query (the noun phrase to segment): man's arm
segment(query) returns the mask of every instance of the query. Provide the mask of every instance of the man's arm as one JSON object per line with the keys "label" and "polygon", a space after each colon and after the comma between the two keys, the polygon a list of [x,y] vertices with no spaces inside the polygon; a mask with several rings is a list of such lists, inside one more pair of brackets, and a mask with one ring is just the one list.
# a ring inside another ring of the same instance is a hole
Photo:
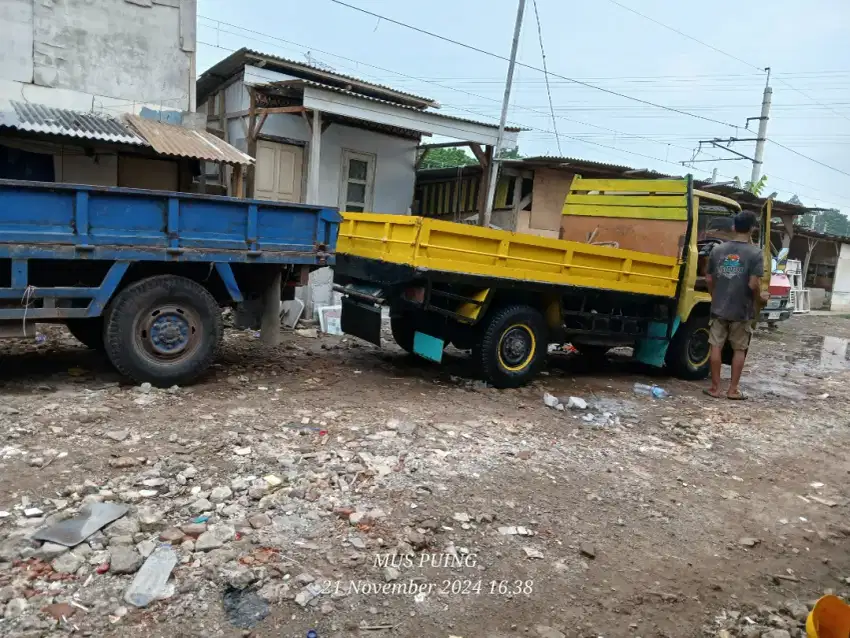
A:
{"label": "man's arm", "polygon": [[757,308],[762,305],[763,302],[767,302],[769,298],[769,291],[761,292],[761,279],[764,273],[764,266],[762,254],[759,252],[757,256],[752,259],[749,271],[749,287],[752,291],[755,304]]}

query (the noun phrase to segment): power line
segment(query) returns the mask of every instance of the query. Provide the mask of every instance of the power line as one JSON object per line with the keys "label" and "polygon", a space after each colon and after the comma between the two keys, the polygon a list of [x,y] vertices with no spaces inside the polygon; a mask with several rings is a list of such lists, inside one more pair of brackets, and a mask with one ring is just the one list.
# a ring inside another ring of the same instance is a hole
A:
{"label": "power line", "polygon": [[[753,68],[759,68],[754,65],[744,60],[689,35],[681,31],[643,14],[615,0],[608,0],[612,3],[622,8],[638,15],[666,29],[673,31],[686,38],[699,43],[713,50]],[[850,173],[841,170],[806,155],[789,147],[768,138],[767,140],[803,158],[818,164],[829,169],[850,177]],[[780,80],[788,87],[800,93],[817,104],[815,100],[797,89],[784,80]],[[843,115],[839,114],[846,119],[850,120]],[[330,0],[335,2],[339,0]]]}
{"label": "power line", "polygon": [[622,8],[662,27],[678,34],[686,38],[713,50],[718,53],[735,60],[764,73],[764,69],[748,62],[734,55],[696,38],[673,27],[669,26],[615,0],[608,1]]}
{"label": "power line", "polygon": [[[302,49],[309,49],[359,65],[375,69],[398,76],[432,85],[480,99],[498,102],[498,100],[446,85],[427,79],[420,78],[320,49],[316,47],[312,47],[215,19],[204,16],[197,17],[234,28],[245,32],[293,45]],[[691,151],[691,148],[636,134],[629,133],[561,116],[556,116],[560,119],[638,139],[643,139],[655,143]],[[680,167],[678,163],[635,152],[582,139],[576,136],[556,133],[561,137],[615,151],[639,156]],[[450,105],[455,109],[481,117],[492,118],[491,116],[456,105]],[[771,175],[773,179],[809,188],[815,191],[826,192],[810,186]],[[240,34],[228,31],[221,32],[273,46],[279,46]],[[235,50],[220,45],[201,41],[197,43],[231,52]],[[524,127],[537,132],[549,135],[555,135],[555,131],[532,127]],[[514,107],[534,112],[549,117],[547,113],[514,104]],[[841,207],[816,196],[808,196],[836,207]],[[845,198],[845,196],[832,193],[838,197]],[[715,156],[709,155],[712,159],[720,159]],[[798,194],[807,195],[803,191]]]}
{"label": "power line", "polygon": [[543,42],[542,29],[536,0],[532,0],[533,7],[537,26],[538,37],[541,53],[546,88],[548,97],[549,105],[556,142],[559,154],[563,153],[560,144],[560,139],[557,135],[557,127],[551,90],[544,46]]}
{"label": "power line", "polygon": [[846,120],[850,121],[850,117],[847,116],[816,100],[810,96],[806,93],[796,88],[787,82],[777,77],[777,80],[808,99],[812,102],[832,112]]}
{"label": "power line", "polygon": [[[247,32],[296,46],[305,49],[309,48],[320,53],[403,77],[422,82],[483,100],[500,103],[498,99],[480,95],[475,93],[429,80],[422,79],[389,69],[343,56],[274,36],[203,16],[198,16],[204,19],[209,20]],[[645,136],[630,133],[562,116],[555,116],[563,120],[602,130],[649,141],[667,146],[671,146],[670,142],[665,142]],[[514,108],[528,111],[549,117],[549,114],[539,110],[514,104]],[[248,39],[252,39],[263,44],[271,44],[252,38],[247,38],[242,34],[224,30],[218,30],[222,33],[239,36]],[[453,108],[472,113],[482,117],[492,117],[464,109],[456,105],[452,105]],[[214,44],[199,42],[207,46],[211,46],[232,52],[234,50]],[[673,144],[671,145],[691,152],[691,148]],[[708,155],[709,157],[720,159],[715,156]]]}
{"label": "power line", "polygon": [[850,173],[834,167],[815,159],[801,153],[772,139],[767,138],[769,142],[782,148],[803,158],[818,164],[824,167],[850,177]]}
{"label": "power line", "polygon": [[[403,27],[482,54],[504,61],[510,61],[506,57],[426,30],[344,2],[340,0],[329,0],[331,2]],[[736,125],[681,110],[631,96],[586,82],[554,73],[550,75],[566,81],[626,99],[669,111],[736,129],[741,128]],[[543,73],[547,73],[543,69],[517,61],[516,65]]]}

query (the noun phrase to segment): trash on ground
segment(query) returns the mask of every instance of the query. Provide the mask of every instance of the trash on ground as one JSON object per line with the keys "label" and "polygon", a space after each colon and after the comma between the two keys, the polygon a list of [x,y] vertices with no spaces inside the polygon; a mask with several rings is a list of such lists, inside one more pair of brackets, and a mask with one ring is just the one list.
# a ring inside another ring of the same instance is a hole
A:
{"label": "trash on ground", "polygon": [[567,408],[574,409],[578,409],[582,410],[587,409],[588,405],[586,401],[579,397],[570,396],[568,401]]}
{"label": "trash on ground", "polygon": [[521,526],[503,526],[498,528],[498,532],[502,535],[512,535],[531,536],[535,535],[533,531]]}
{"label": "trash on ground", "polygon": [[524,547],[522,548],[526,555],[530,559],[543,559],[544,557],[543,552],[535,548],[529,547]]}
{"label": "trash on ground", "polygon": [[640,395],[652,396],[652,397],[660,399],[666,398],[669,396],[668,392],[659,386],[652,384],[652,385],[640,383],[635,383],[633,387],[634,393]]}
{"label": "trash on ground", "polygon": [[168,545],[162,545],[151,554],[136,574],[131,584],[124,594],[124,601],[137,607],[145,607],[166,592],[168,579],[178,560],[177,553]]}
{"label": "trash on ground", "polygon": [[125,515],[128,510],[127,506],[110,503],[93,503],[83,507],[77,517],[65,520],[51,526],[38,530],[33,534],[32,539],[47,541],[71,547],[78,545],[101,528]]}
{"label": "trash on ground", "polygon": [[565,407],[558,398],[551,394],[546,392],[543,397],[544,404],[549,407],[555,409],[562,411],[566,408]]}
{"label": "trash on ground", "polygon": [[270,612],[268,603],[254,591],[245,590],[229,587],[223,594],[223,604],[228,620],[233,626],[243,629],[250,629],[265,618]]}

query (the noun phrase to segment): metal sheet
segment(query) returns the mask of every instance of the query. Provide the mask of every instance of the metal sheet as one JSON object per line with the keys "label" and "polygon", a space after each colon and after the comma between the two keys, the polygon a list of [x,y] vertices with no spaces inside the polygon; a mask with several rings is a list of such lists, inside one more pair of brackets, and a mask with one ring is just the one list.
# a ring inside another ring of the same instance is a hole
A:
{"label": "metal sheet", "polygon": [[127,506],[110,503],[94,503],[88,506],[83,507],[77,517],[65,520],[52,526],[38,530],[32,535],[33,539],[51,542],[70,547],[76,546],[103,527],[125,515],[128,510]]}
{"label": "metal sheet", "polygon": [[148,146],[147,142],[119,120],[110,116],[92,113],[84,113],[37,104],[11,101],[0,102],[0,128],[9,128],[22,131],[51,134],[86,139],[128,144],[140,146]]}
{"label": "metal sheet", "polygon": [[202,160],[245,165],[254,163],[254,159],[212,134],[133,115],[126,115],[125,118],[129,125],[150,144],[158,154],[192,158]]}

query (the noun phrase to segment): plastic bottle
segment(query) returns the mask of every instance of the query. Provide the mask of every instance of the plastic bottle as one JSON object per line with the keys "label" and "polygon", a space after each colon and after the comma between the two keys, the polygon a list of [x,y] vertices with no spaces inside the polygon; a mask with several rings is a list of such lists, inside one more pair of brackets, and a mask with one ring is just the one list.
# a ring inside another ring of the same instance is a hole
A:
{"label": "plastic bottle", "polygon": [[177,563],[178,557],[170,545],[163,544],[150,555],[136,575],[130,586],[125,593],[124,601],[137,607],[145,607],[157,598],[165,589],[169,576]]}
{"label": "plastic bottle", "polygon": [[634,383],[633,389],[636,394],[650,396],[660,399],[667,398],[669,395],[664,389],[659,386],[640,383]]}

